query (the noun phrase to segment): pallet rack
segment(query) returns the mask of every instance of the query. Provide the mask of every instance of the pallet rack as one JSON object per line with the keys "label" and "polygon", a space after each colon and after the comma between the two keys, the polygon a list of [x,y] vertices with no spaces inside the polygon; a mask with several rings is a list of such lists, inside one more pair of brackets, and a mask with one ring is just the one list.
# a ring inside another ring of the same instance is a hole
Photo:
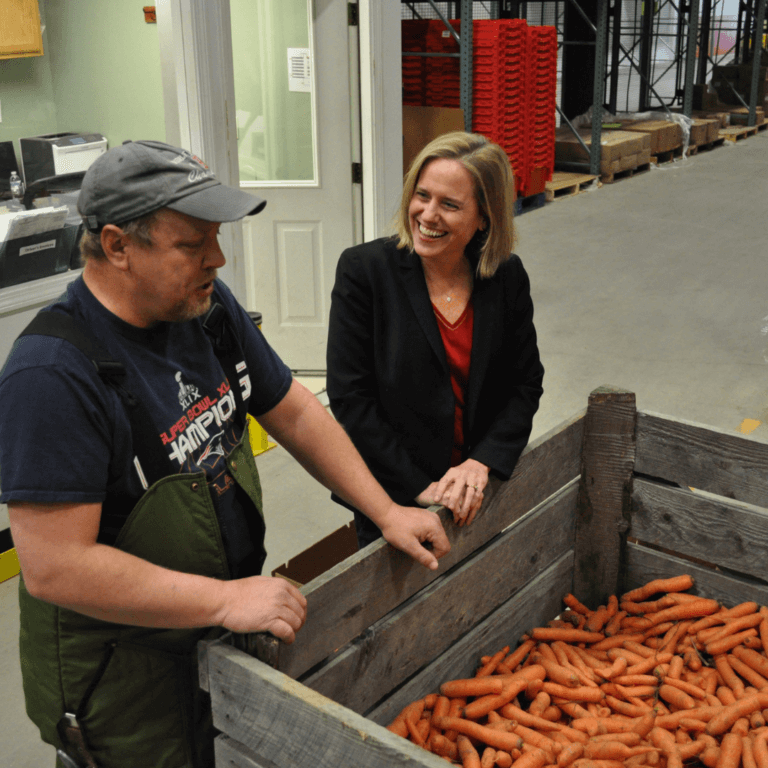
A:
{"label": "pallet rack", "polygon": [[[447,22],[450,16],[471,22],[477,12],[491,18],[530,18],[538,12],[543,20],[545,7],[552,10],[561,50],[579,46],[594,46],[594,76],[592,86],[592,125],[591,148],[581,140],[561,106],[556,107],[561,120],[571,128],[589,157],[589,164],[573,164],[571,169],[599,173],[601,128],[604,109],[616,113],[619,103],[622,65],[639,76],[640,84],[636,111],[663,110],[669,113],[678,103],[684,116],[690,117],[693,111],[694,79],[703,86],[713,68],[732,54],[737,63],[753,62],[749,103],[737,93],[738,100],[748,109],[748,127],[755,127],[761,56],[752,56],[751,52],[759,49],[764,56],[768,56],[762,45],[767,0],[740,0],[734,45],[725,52],[713,47],[714,36],[721,37],[723,0],[660,0],[656,4],[637,0],[594,0],[590,15],[577,0],[500,0],[496,2],[464,0],[446,2],[402,0],[401,4],[419,18],[425,9],[444,22],[458,43],[461,75],[460,105],[464,112],[466,129],[470,131],[472,123],[472,45]],[[566,39],[563,21],[566,6],[591,34],[588,40]],[[659,67],[656,55],[660,45],[668,47],[671,55],[667,62]],[[672,76],[675,84],[672,95],[662,95],[661,81]],[[403,56],[439,55],[404,51]],[[697,61],[696,48],[703,53]]]}

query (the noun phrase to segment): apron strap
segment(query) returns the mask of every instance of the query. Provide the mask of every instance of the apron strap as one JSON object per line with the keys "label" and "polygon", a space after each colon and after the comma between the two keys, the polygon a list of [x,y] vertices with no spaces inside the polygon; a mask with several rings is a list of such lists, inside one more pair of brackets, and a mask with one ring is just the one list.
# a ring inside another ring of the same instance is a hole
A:
{"label": "apron strap", "polygon": [[145,406],[123,386],[126,375],[125,366],[113,358],[90,333],[70,315],[54,311],[40,311],[19,336],[44,335],[63,339],[77,348],[91,361],[102,380],[117,391],[125,405],[131,428],[135,468],[145,489],[161,478],[175,471],[157,436],[157,431]]}

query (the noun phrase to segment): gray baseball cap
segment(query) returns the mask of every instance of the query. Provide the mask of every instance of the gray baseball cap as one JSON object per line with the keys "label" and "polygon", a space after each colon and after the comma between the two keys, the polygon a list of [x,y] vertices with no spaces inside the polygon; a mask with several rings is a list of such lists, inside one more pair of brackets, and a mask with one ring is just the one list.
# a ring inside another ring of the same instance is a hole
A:
{"label": "gray baseball cap", "polygon": [[205,163],[191,152],[157,141],[128,141],[101,155],[86,171],[78,199],[78,209],[88,230],[97,232],[106,224],[121,224],[148,214],[160,208],[168,208],[206,221],[229,222],[260,212],[266,204],[266,200],[220,183]]}

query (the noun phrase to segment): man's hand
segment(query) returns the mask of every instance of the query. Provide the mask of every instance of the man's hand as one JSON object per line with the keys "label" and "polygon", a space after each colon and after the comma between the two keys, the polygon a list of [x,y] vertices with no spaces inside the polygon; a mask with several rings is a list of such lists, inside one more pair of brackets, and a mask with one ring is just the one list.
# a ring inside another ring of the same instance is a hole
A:
{"label": "man's hand", "polygon": [[302,627],[306,619],[307,600],[297,588],[284,579],[277,577],[255,576],[226,582],[226,602],[219,625],[229,630],[240,633],[259,632],[269,632],[290,645],[294,640],[296,632]]}
{"label": "man's hand", "polygon": [[415,498],[416,503],[423,507],[428,507],[434,505],[435,503],[434,499],[437,488],[437,482],[433,482]]}
{"label": "man's hand", "polygon": [[[402,507],[393,503],[380,526],[383,536],[388,543],[407,554],[424,566],[433,570],[438,569],[438,559],[450,551],[450,545],[439,517],[433,512],[416,508]],[[425,548],[421,543],[429,541],[432,546],[432,552]]]}
{"label": "man's hand", "polygon": [[[444,505],[453,512],[455,522],[462,525],[471,523],[480,507],[483,499],[483,492],[488,482],[489,470],[487,466],[473,459],[467,459],[461,464],[448,470],[436,485],[432,503]],[[427,490],[433,487],[433,483]]]}

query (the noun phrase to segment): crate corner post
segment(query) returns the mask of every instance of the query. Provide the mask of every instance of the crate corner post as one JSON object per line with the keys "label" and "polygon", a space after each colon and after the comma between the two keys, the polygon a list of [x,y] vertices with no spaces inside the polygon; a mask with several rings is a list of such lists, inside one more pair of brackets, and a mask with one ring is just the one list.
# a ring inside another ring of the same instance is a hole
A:
{"label": "crate corner post", "polygon": [[635,393],[625,389],[603,385],[590,393],[585,423],[581,465],[581,477],[577,500],[573,594],[592,609],[605,602],[610,594],[619,594],[621,585],[620,565],[629,522],[629,502],[635,458],[635,435],[637,414]]}

